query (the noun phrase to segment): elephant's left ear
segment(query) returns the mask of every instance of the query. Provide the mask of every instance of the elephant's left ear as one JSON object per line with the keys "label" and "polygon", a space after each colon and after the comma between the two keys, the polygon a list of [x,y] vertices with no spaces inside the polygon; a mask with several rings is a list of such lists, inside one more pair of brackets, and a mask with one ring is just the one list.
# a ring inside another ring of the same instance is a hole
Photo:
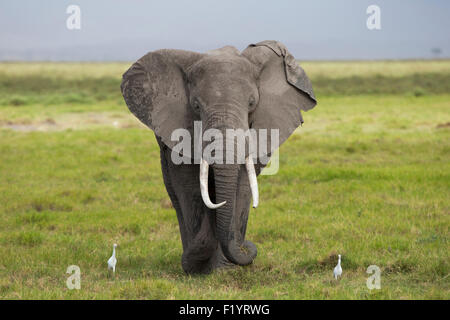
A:
{"label": "elephant's left ear", "polygon": [[312,87],[311,83],[305,72],[298,64],[293,56],[289,53],[287,49],[282,43],[275,41],[264,41],[259,43],[248,46],[242,53],[247,59],[255,65],[259,73],[259,90],[260,98],[258,106],[250,118],[251,127],[257,130],[262,129],[267,129],[269,133],[271,129],[279,129],[279,143],[272,144],[268,141],[267,153],[270,154],[289,137],[296,128],[303,123],[300,110],[311,110],[317,103]]}

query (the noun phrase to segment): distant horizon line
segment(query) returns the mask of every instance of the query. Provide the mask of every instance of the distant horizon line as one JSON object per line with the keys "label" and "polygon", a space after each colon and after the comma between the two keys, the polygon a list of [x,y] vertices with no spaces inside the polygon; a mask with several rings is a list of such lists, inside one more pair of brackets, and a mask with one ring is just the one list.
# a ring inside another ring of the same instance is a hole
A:
{"label": "distant horizon line", "polygon": [[[331,59],[296,59],[296,61],[303,62],[379,62],[412,61],[443,61],[450,60],[450,56],[445,57],[437,58],[428,58],[424,57],[418,58],[377,58],[369,59],[353,58]],[[56,60],[58,59],[52,60],[10,60],[6,59],[4,60],[0,59],[0,63],[130,63],[136,60]]]}

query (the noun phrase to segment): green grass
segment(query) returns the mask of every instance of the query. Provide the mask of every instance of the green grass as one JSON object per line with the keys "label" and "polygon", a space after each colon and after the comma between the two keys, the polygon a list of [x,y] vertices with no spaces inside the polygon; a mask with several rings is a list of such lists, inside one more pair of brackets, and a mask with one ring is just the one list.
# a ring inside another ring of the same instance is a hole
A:
{"label": "green grass", "polygon": [[[208,276],[186,276],[180,266],[182,248],[175,213],[171,207],[161,178],[158,147],[152,132],[143,128],[126,109],[119,92],[120,76],[129,64],[74,64],[38,63],[0,64],[0,230],[0,297],[12,299],[225,299],[450,299],[449,215],[450,169],[450,61],[411,61],[407,62],[306,62],[303,66],[312,79],[320,105],[304,115],[305,124],[280,149],[280,172],[273,176],[259,176],[261,206],[251,211],[247,237],[258,246],[258,256],[251,266],[218,271]],[[366,268],[373,263],[381,268],[381,290],[368,291]],[[67,290],[68,265],[78,265],[81,269],[81,290]],[[119,243],[116,278],[109,276],[105,266],[114,242]],[[337,283],[331,276],[338,254],[342,254],[343,278]]]}

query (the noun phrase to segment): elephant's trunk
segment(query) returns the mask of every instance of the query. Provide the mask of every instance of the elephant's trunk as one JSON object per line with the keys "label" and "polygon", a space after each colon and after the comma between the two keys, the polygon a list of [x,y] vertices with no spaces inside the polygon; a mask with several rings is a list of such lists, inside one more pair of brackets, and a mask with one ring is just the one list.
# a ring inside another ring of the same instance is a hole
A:
{"label": "elephant's trunk", "polygon": [[[205,122],[205,129],[213,128],[221,132],[220,136],[215,137],[214,141],[216,144],[215,155],[222,154],[223,159],[222,163],[211,163],[214,175],[215,191],[215,200],[218,204],[211,203],[208,192],[208,159],[202,161],[200,167],[200,177],[202,196],[205,205],[211,209],[215,209],[216,215],[216,235],[224,255],[230,262],[240,265],[247,265],[251,263],[256,256],[257,252],[255,245],[249,241],[244,241],[244,236],[241,232],[244,221],[240,221],[241,217],[241,212],[237,212],[238,185],[240,171],[246,168],[252,193],[254,207],[258,206],[258,191],[255,170],[251,156],[246,157],[245,166],[242,163],[238,165],[238,159],[237,151],[240,143],[247,143],[245,137],[237,136],[240,133],[236,132],[236,137],[227,136],[227,129],[246,128],[245,124],[247,122],[244,116],[240,117],[237,113],[232,112],[238,109],[234,104],[227,104],[225,110],[223,105],[215,105],[216,112],[209,115]],[[230,159],[234,159],[233,163],[225,163]],[[244,124],[238,122],[243,120]],[[246,132],[242,129],[242,133]]]}
{"label": "elephant's trunk", "polygon": [[216,196],[216,200],[226,204],[216,209],[216,224],[217,236],[223,252],[226,258],[232,262],[239,265],[247,265],[251,263],[256,256],[257,252],[256,246],[249,241],[244,241],[237,226],[237,221],[233,220],[237,217],[236,212],[236,194],[239,172],[242,166],[235,164],[229,165],[213,165]]}

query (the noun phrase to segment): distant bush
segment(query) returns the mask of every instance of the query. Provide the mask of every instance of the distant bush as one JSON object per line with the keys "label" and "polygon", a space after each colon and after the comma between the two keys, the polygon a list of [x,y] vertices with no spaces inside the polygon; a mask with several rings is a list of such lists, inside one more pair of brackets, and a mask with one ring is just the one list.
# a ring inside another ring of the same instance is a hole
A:
{"label": "distant bush", "polygon": [[423,96],[427,93],[426,92],[423,88],[419,87],[415,88],[413,91],[413,95],[417,97]]}
{"label": "distant bush", "polygon": [[6,104],[16,106],[26,105],[28,102],[28,101],[25,97],[19,96],[12,96],[12,97],[6,100],[7,101]]}
{"label": "distant bush", "polygon": [[102,78],[66,79],[60,78],[50,78],[46,76],[32,75],[34,76],[12,76],[0,74],[0,97],[6,97],[0,100],[0,105],[11,105],[18,106],[36,103],[43,104],[87,104],[99,101],[122,99],[120,88],[120,79],[108,77]]}
{"label": "distant bush", "polygon": [[339,78],[328,78],[321,76],[311,79],[316,96],[325,95],[347,95],[370,94],[376,95],[385,94],[412,94],[419,97],[428,94],[441,94],[450,93],[450,73],[425,73],[423,74],[415,74],[399,77],[394,77],[378,75],[368,77],[360,76],[355,76]]}

